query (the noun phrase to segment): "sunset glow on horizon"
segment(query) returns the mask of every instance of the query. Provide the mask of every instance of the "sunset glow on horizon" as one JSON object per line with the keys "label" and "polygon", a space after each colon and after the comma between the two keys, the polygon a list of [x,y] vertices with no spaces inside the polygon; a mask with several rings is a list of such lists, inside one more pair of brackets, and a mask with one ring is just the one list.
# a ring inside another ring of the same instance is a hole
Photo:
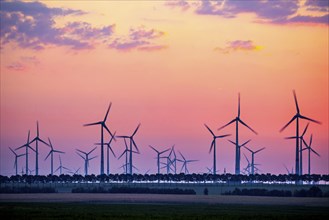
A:
{"label": "sunset glow on horizon", "polygon": [[[248,147],[255,150],[265,147],[267,148],[255,156],[261,173],[287,173],[284,166],[295,169],[295,141],[284,138],[295,135],[295,122],[280,134],[279,130],[297,113],[292,91],[296,91],[301,114],[321,122],[321,126],[311,122],[305,137],[307,143],[313,133],[313,147],[321,156],[312,155],[312,173],[329,174],[329,62],[328,1],[319,0],[283,1],[222,1],[78,1],[0,1],[1,37],[0,57],[1,119],[0,175],[15,175],[14,163],[15,157],[8,147],[16,148],[25,144],[28,132],[31,131],[31,140],[36,134],[36,120],[40,123],[40,137],[45,140],[51,139],[54,148],[66,152],[61,156],[64,165],[74,171],[80,167],[83,174],[83,161],[76,153],[76,148],[89,152],[100,139],[100,127],[83,127],[84,124],[103,120],[110,101],[112,106],[106,123],[110,130],[118,135],[131,135],[139,123],[142,124],[134,138],[142,154],[134,156],[134,164],[141,174],[157,172],[155,153],[148,145],[164,150],[174,145],[186,158],[200,160],[189,165],[190,173],[202,173],[212,166],[212,156],[209,152],[212,136],[204,126],[204,122],[218,135],[229,134],[233,135],[217,141],[217,173],[234,173],[235,147],[227,140],[235,140],[235,126],[229,126],[222,130],[216,130],[238,115],[238,93],[241,93],[241,118],[257,132],[257,136],[241,125],[239,129],[241,143],[251,139]],[[50,160],[45,160],[50,148],[40,144],[39,149],[40,174],[47,175],[50,171]],[[89,173],[99,174],[100,150],[99,145],[93,154],[99,156],[90,162]],[[122,173],[123,157],[119,161],[111,155],[111,173]],[[123,141],[119,139],[112,145],[116,156],[121,155],[125,148]],[[18,159],[18,173],[25,169],[25,156]],[[30,170],[35,169],[35,154],[30,150]],[[307,173],[307,155],[305,151],[303,172]],[[248,164],[241,155],[241,170]],[[54,157],[55,169],[59,166],[58,154]],[[301,119],[300,133],[308,122]],[[250,152],[241,148],[241,152],[250,158]],[[109,141],[109,135],[105,132],[105,142]],[[26,152],[22,149],[16,153]]]}

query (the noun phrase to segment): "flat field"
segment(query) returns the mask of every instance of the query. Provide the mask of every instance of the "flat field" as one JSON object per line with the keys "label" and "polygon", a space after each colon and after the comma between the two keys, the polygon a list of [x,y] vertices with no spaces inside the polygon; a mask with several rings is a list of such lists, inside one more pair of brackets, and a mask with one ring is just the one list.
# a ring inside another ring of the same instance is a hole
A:
{"label": "flat field", "polygon": [[55,193],[53,194],[0,194],[0,218],[3,219],[190,219],[284,219],[327,219],[329,216],[329,198],[294,198],[237,196],[173,195],[137,194],[83,194],[61,193]]}

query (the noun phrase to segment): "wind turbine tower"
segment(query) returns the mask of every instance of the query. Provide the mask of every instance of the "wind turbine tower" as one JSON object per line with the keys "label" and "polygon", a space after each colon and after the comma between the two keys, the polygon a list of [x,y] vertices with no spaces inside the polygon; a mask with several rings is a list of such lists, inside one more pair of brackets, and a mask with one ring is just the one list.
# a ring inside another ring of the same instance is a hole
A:
{"label": "wind turbine tower", "polygon": [[236,175],[240,174],[240,157],[239,132],[239,123],[240,123],[246,127],[250,130],[257,135],[257,132],[254,130],[244,122],[242,120],[240,117],[240,92],[238,95],[238,113],[237,117],[228,123],[218,129],[219,130],[220,130],[235,122],[236,134],[236,140],[235,142],[236,146],[235,169],[235,173]]}

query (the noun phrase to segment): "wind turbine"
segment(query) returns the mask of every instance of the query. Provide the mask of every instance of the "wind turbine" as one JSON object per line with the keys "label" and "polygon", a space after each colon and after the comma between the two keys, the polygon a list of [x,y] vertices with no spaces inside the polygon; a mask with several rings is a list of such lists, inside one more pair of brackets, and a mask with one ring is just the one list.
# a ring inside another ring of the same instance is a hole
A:
{"label": "wind turbine", "polygon": [[119,138],[124,138],[124,139],[126,138],[130,140],[129,155],[130,153],[129,158],[129,172],[131,176],[133,172],[133,164],[132,155],[133,151],[132,148],[133,144],[134,146],[138,153],[139,153],[139,150],[133,138],[134,138],[134,136],[137,132],[141,124],[139,122],[139,124],[135,130],[132,134],[131,136],[116,136]]}
{"label": "wind turbine", "polygon": [[104,174],[104,127],[110,135],[112,137],[114,137],[108,127],[107,127],[105,122],[106,122],[112,103],[110,103],[105,116],[103,120],[102,121],[86,124],[83,126],[89,126],[100,125],[101,129],[101,152],[100,169],[100,174]]}
{"label": "wind turbine", "polygon": [[[307,117],[300,114],[300,110],[298,105],[297,98],[295,90],[293,90],[293,94],[296,107],[296,113],[292,118],[280,131],[281,132],[287,128],[295,119],[296,121],[296,137],[299,137],[299,119],[303,119],[306,120],[319,124],[321,124],[321,122],[315,120]],[[296,138],[296,154],[295,167],[295,171],[296,175],[300,175],[300,169],[299,164],[300,166],[299,157],[299,151],[301,150],[299,144],[298,138]]]}
{"label": "wind turbine", "polygon": [[176,156],[175,149],[174,150],[175,145],[173,145],[170,152],[168,156],[171,162],[171,163],[174,167],[174,174],[177,174],[177,160]]}
{"label": "wind turbine", "polygon": [[64,169],[68,171],[70,171],[70,170],[62,165],[61,156],[59,155],[60,166],[55,170],[55,174],[58,170],[60,171],[60,175],[62,175],[62,170]]}
{"label": "wind turbine", "polygon": [[247,150],[251,152],[252,159],[251,162],[251,174],[253,175],[255,174],[254,170],[255,172],[255,167],[254,158],[255,154],[265,149],[265,147],[261,148],[261,149],[254,151],[249,148],[246,146],[244,146]]}
{"label": "wind turbine", "polygon": [[303,149],[302,151],[303,147],[303,143],[304,143],[306,147],[307,145],[304,139],[304,136],[308,128],[309,124],[310,123],[308,123],[305,128],[301,136],[297,137],[293,136],[291,137],[287,137],[284,139],[298,139],[300,140],[299,147],[300,145],[299,156],[299,171],[300,175],[303,175],[303,153],[302,155]]}
{"label": "wind turbine", "polygon": [[16,154],[16,153],[13,149],[9,147],[9,148],[13,153],[15,156],[14,169],[15,167],[16,173],[16,177],[18,174],[18,167],[17,162],[18,164],[18,158],[25,155],[26,154],[19,154],[21,155]]}
{"label": "wind turbine", "polygon": [[243,153],[244,156],[248,164],[247,165],[244,169],[245,172],[249,175],[250,175],[251,171],[250,172],[251,164],[249,160],[245,154]]}
{"label": "wind turbine", "polygon": [[282,165],[285,167],[285,168],[288,174],[288,175],[292,175],[293,173],[293,167],[291,171],[289,171],[289,170],[285,164]]}
{"label": "wind turbine", "polygon": [[[241,147],[242,147],[249,143],[251,140],[250,138],[249,140],[240,145],[238,145],[238,150],[240,153]],[[230,140],[228,140],[229,142],[236,146],[237,146],[236,142],[234,142]]]}
{"label": "wind turbine", "polygon": [[183,160],[177,159],[179,161],[183,163],[182,167],[180,172],[182,172],[184,168],[184,172],[185,174],[187,173],[188,175],[189,171],[187,167],[188,162],[189,163],[199,161],[197,160],[186,160],[186,159],[180,151],[179,152]]}
{"label": "wind turbine", "polygon": [[35,150],[36,154],[36,163],[35,161],[36,166],[35,171],[35,175],[38,175],[39,166],[38,163],[38,156],[39,154],[38,149],[38,145],[39,141],[44,144],[44,145],[49,146],[48,143],[47,143],[39,137],[39,129],[38,120],[37,123],[37,135],[30,143],[30,144],[34,142],[35,142],[35,146],[36,146]]}
{"label": "wind turbine", "polygon": [[25,172],[27,176],[29,174],[28,159],[28,151],[29,147],[32,151],[37,152],[29,145],[30,143],[30,129],[28,132],[27,142],[23,145],[15,149],[16,150],[20,149],[25,147],[26,153],[25,152],[26,160],[26,172]]}
{"label": "wind turbine", "polygon": [[166,168],[166,173],[169,174],[171,169],[173,171],[175,171],[171,168],[172,162],[169,155],[167,156],[166,156],[159,157],[167,160],[166,161],[165,163],[163,162],[160,163],[164,165],[165,166],[161,167],[161,169]]}
{"label": "wind turbine", "polygon": [[[116,132],[114,132],[113,137],[112,135],[109,142],[104,144],[105,145],[107,146],[107,175],[111,174],[110,173],[110,162],[109,151],[110,149],[112,153],[115,158],[116,158],[116,156],[111,146],[111,142],[116,139],[114,139]],[[101,143],[96,143],[96,145],[101,145]]]}
{"label": "wind turbine", "polygon": [[229,134],[224,135],[216,136],[210,128],[205,124],[204,124],[205,126],[212,135],[213,137],[213,142],[212,140],[209,152],[210,154],[213,149],[213,175],[216,175],[216,139],[219,138],[223,138],[231,135]]}
{"label": "wind turbine", "polygon": [[49,142],[49,147],[50,145],[51,149],[48,154],[46,158],[45,159],[46,161],[48,157],[51,156],[51,175],[53,175],[53,154],[56,153],[63,153],[61,154],[65,153],[65,152],[57,150],[54,150],[54,149],[51,142],[50,138],[48,138]]}
{"label": "wind turbine", "polygon": [[[125,156],[125,165],[124,163],[125,174],[128,174],[128,167],[129,163],[128,158],[128,154],[130,151],[127,144],[126,139],[127,138],[123,138],[125,145],[125,149],[122,154],[118,157],[118,161],[124,154]],[[140,154],[138,153],[140,152],[135,151],[131,151],[134,153]]]}
{"label": "wind turbine", "polygon": [[[98,156],[95,156],[91,158],[89,158],[89,155],[98,147],[93,148],[91,151],[90,151],[87,153],[81,150],[77,149],[76,148],[77,152],[76,153],[85,161],[84,165],[85,175],[86,176],[88,175],[88,171],[89,161],[97,157]],[[80,154],[81,153],[85,155],[85,157]]]}
{"label": "wind turbine", "polygon": [[236,145],[236,149],[235,166],[235,173],[236,175],[240,174],[240,155],[239,138],[239,123],[240,123],[246,127],[250,130],[257,135],[258,133],[249,126],[244,122],[242,120],[240,117],[240,92],[238,95],[238,113],[237,117],[228,123],[218,129],[219,130],[220,130],[235,122],[236,132],[236,142],[235,140]]}
{"label": "wind turbine", "polygon": [[311,173],[311,152],[312,152],[318,156],[319,157],[321,156],[313,149],[311,145],[312,145],[313,134],[312,136],[311,134],[310,140],[308,146],[306,143],[306,148],[302,149],[304,150],[308,150],[308,175],[312,174]]}
{"label": "wind turbine", "polygon": [[152,146],[150,144],[149,147],[154,150],[157,154],[157,164],[158,172],[156,173],[160,174],[160,155],[170,150],[170,148],[167,149],[160,152]]}

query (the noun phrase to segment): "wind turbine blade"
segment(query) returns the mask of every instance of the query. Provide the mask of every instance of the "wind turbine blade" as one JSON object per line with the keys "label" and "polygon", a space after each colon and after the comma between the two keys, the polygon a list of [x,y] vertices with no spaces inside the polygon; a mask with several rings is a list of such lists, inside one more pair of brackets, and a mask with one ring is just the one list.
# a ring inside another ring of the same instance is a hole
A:
{"label": "wind turbine blade", "polygon": [[301,136],[302,138],[304,136],[308,128],[309,124],[308,122]]}
{"label": "wind turbine blade", "polygon": [[303,139],[305,138],[301,138],[302,141],[307,148],[309,147],[305,140]]}
{"label": "wind turbine blade", "polygon": [[296,94],[295,90],[293,90],[293,94],[296,107],[297,113],[301,112],[300,111],[299,108]]}
{"label": "wind turbine blade", "polygon": [[114,137],[110,130],[109,129],[106,125],[105,123],[101,125],[106,129],[109,134],[110,134],[111,138]]}
{"label": "wind turbine blade", "polygon": [[258,133],[245,123],[239,118],[238,121],[249,129],[254,133],[257,135],[258,135]]}
{"label": "wind turbine blade", "polygon": [[280,129],[280,133],[281,132],[287,128],[290,124],[291,123],[295,120],[297,116],[295,115],[284,127]]}
{"label": "wind turbine blade", "polygon": [[170,149],[171,148],[167,149],[159,153],[160,154],[162,154],[170,150]]}
{"label": "wind turbine blade", "polygon": [[295,136],[291,136],[289,137],[285,137],[285,139],[294,139],[299,138]]}
{"label": "wind turbine blade", "polygon": [[29,146],[25,144],[19,147],[15,148],[15,150],[18,150],[24,147]]}
{"label": "wind turbine blade", "polygon": [[20,157],[26,155],[25,153],[23,154],[17,155],[17,157]]}
{"label": "wind turbine blade", "polygon": [[62,168],[68,171],[69,171],[71,170],[63,166]]}
{"label": "wind turbine blade", "polygon": [[111,136],[110,141],[109,140],[108,145],[110,145],[113,140],[116,141],[115,137],[116,135],[116,130],[113,134],[113,136]]}
{"label": "wind turbine blade", "polygon": [[39,125],[37,120],[37,137],[39,137]]}
{"label": "wind turbine blade", "polygon": [[154,148],[154,147],[150,145],[148,146],[159,154],[159,151]]}
{"label": "wind turbine blade", "polygon": [[9,146],[9,149],[13,152],[15,156],[17,156],[16,152],[11,148]]}
{"label": "wind turbine blade", "polygon": [[110,110],[112,103],[111,101],[110,103],[105,116],[103,122],[105,122],[107,120],[108,114]]}
{"label": "wind turbine blade", "polygon": [[233,119],[233,120],[221,127],[216,130],[220,130],[231,124],[237,120],[238,119]]}
{"label": "wind turbine blade", "polygon": [[44,160],[48,160],[46,159],[51,155],[52,151],[52,149],[48,154]]}
{"label": "wind turbine blade", "polygon": [[200,160],[188,160],[186,162],[188,163],[192,162],[196,162]]}
{"label": "wind turbine blade", "polygon": [[87,153],[78,149],[75,149],[78,151],[86,155],[87,155]]}
{"label": "wind turbine blade", "polygon": [[311,134],[309,144],[308,146],[311,148],[313,136],[313,134]]}
{"label": "wind turbine blade", "polygon": [[133,139],[132,137],[131,140],[138,153],[140,152],[134,140]]}
{"label": "wind turbine blade", "polygon": [[236,143],[230,140],[227,140],[234,145],[236,145]]}
{"label": "wind turbine blade", "polygon": [[131,138],[128,136],[115,136],[118,138],[125,138],[123,139],[127,138]]}
{"label": "wind turbine blade", "polygon": [[77,155],[78,155],[84,160],[86,160],[86,158],[81,155],[77,152],[76,151]]}
{"label": "wind turbine blade", "polygon": [[307,117],[302,115],[299,115],[300,118],[311,121],[318,124],[320,124],[322,123],[318,121]]}
{"label": "wind turbine blade", "polygon": [[50,146],[52,150],[53,148],[50,138],[48,137],[49,146]]}
{"label": "wind turbine blade", "polygon": [[240,118],[240,93],[238,93],[238,118]]}
{"label": "wind turbine blade", "polygon": [[252,150],[245,146],[243,147],[245,148],[252,153],[254,153]]}
{"label": "wind turbine blade", "polygon": [[126,149],[128,149],[128,147],[127,142],[125,137],[124,140],[124,141]]}
{"label": "wind turbine blade", "polygon": [[60,169],[60,165],[54,172],[55,173]]}
{"label": "wind turbine blade", "polygon": [[255,154],[265,149],[265,147],[262,148],[254,152]]}
{"label": "wind turbine blade", "polygon": [[109,148],[111,151],[114,157],[116,158],[116,156],[112,148],[109,146]]}
{"label": "wind turbine blade", "polygon": [[249,166],[250,162],[246,155],[243,153],[244,156],[248,163]]}
{"label": "wind turbine blade", "polygon": [[213,140],[210,147],[209,152],[210,154],[214,146],[215,140]]}
{"label": "wind turbine blade", "polygon": [[82,126],[90,126],[102,124],[102,122],[96,122],[92,123],[85,124]]}
{"label": "wind turbine blade", "polygon": [[29,148],[33,151],[35,152],[37,151],[30,146],[31,145],[25,145],[29,147],[27,148]]}
{"label": "wind turbine blade", "polygon": [[215,137],[215,135],[211,129],[205,124],[204,125],[213,136]]}
{"label": "wind turbine blade", "polygon": [[49,146],[49,144],[42,140],[43,139],[38,138],[39,141],[48,146]]}
{"label": "wind turbine blade", "polygon": [[92,149],[88,154],[88,155],[92,153],[97,147],[96,147]]}
{"label": "wind turbine blade", "polygon": [[127,150],[128,149],[124,150],[122,154],[118,157],[118,161],[127,151]]}
{"label": "wind turbine blade", "polygon": [[93,159],[97,158],[97,156],[95,156],[93,157],[87,160],[89,160],[89,161]]}
{"label": "wind turbine blade", "polygon": [[320,154],[319,154],[312,148],[309,149],[315,154],[320,157]]}
{"label": "wind turbine blade", "polygon": [[30,130],[28,131],[27,144],[29,143],[30,135]]}
{"label": "wind turbine blade", "polygon": [[185,162],[186,160],[182,153],[179,151],[179,153],[183,159]]}
{"label": "wind turbine blade", "polygon": [[224,135],[216,136],[216,138],[223,138],[229,136],[231,136],[231,134],[226,134]]}
{"label": "wind turbine blade", "polygon": [[53,150],[53,152],[60,153],[64,154],[65,152],[57,150]]}
{"label": "wind turbine blade", "polygon": [[245,142],[241,145],[240,146],[240,147],[244,146],[250,142],[251,140],[250,138],[249,140]]}
{"label": "wind turbine blade", "polygon": [[141,124],[140,122],[137,127],[131,136],[132,137],[136,134]]}

